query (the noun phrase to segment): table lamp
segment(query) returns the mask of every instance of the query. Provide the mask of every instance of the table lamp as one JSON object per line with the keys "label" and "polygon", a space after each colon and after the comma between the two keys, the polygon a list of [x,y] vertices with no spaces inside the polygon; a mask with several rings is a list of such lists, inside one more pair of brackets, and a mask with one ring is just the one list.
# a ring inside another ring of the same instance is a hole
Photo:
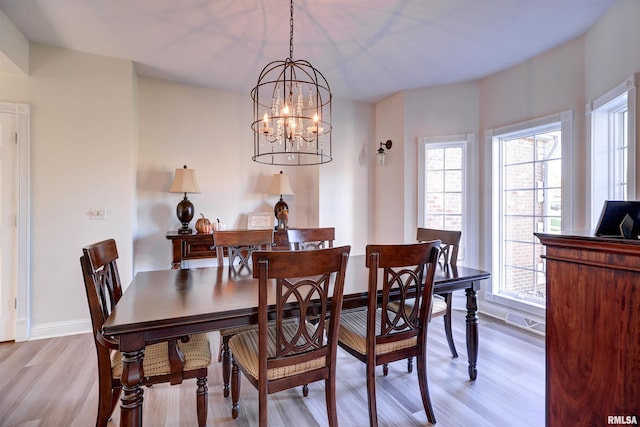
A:
{"label": "table lamp", "polygon": [[182,227],[178,231],[179,234],[192,234],[192,229],[188,226],[194,215],[194,207],[187,197],[187,193],[199,193],[200,191],[196,178],[194,169],[188,169],[186,165],[181,169],[176,169],[173,182],[169,191],[172,193],[184,193],[184,197],[178,204],[176,208],[177,219],[182,223]]}
{"label": "table lamp", "polygon": [[272,180],[269,192],[270,195],[280,195],[280,200],[274,205],[274,214],[278,221],[277,229],[286,229],[288,221],[288,213],[289,209],[287,204],[283,199],[283,195],[294,195],[293,191],[291,187],[289,177],[281,172],[278,174],[274,174]]}

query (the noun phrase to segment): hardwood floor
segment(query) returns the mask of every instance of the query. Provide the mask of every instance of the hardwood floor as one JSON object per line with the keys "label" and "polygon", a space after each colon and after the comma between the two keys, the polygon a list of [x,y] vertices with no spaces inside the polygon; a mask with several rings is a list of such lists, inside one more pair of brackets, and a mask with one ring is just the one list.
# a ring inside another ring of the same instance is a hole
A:
{"label": "hardwood floor", "polygon": [[[544,401],[545,379],[544,338],[521,330],[484,316],[480,317],[480,349],[477,380],[473,383],[468,380],[466,350],[464,339],[464,312],[454,311],[454,334],[460,358],[451,359],[440,318],[430,326],[428,364],[430,393],[439,427],[488,426],[494,427],[527,426],[533,427],[544,426]],[[0,426],[74,426],[83,427],[95,425],[97,405],[97,371],[92,336],[86,334],[20,343],[0,343]],[[381,367],[376,378],[379,426],[428,426],[421,402],[416,373],[407,374],[405,361],[391,364],[388,377],[383,377]],[[149,426],[196,426],[195,381],[188,381],[179,386],[160,385],[144,391],[144,423]],[[274,426],[327,426],[323,382],[309,385],[309,396],[303,399],[301,389],[286,391],[269,396],[269,425]],[[337,365],[338,375],[337,389],[339,424],[346,427],[368,425],[365,372],[364,365],[342,351]],[[242,382],[239,419],[231,419],[230,399],[222,397],[220,364],[213,362],[209,372],[209,426],[245,427],[257,425],[257,392],[249,383]],[[217,355],[218,334],[211,333],[212,352]],[[118,408],[110,425],[116,426],[120,423]]]}

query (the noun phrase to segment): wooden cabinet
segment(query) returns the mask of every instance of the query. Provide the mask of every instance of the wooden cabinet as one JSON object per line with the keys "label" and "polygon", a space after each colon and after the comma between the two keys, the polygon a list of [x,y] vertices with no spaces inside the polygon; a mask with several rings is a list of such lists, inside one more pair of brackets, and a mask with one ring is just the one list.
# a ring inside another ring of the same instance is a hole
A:
{"label": "wooden cabinet", "polygon": [[[177,269],[181,268],[182,261],[186,260],[216,258],[216,250],[212,234],[201,234],[197,233],[189,234],[180,234],[176,231],[171,231],[166,234],[166,238],[171,241],[172,249],[172,258],[171,269]],[[289,243],[286,230],[276,230],[273,237],[274,243],[273,250],[289,250]]]}
{"label": "wooden cabinet", "polygon": [[176,231],[171,231],[167,233],[166,238],[170,240],[172,245],[172,269],[180,269],[182,260],[204,259],[216,257],[216,249],[213,240],[213,234],[201,234],[197,233],[191,234],[180,234]]}
{"label": "wooden cabinet", "polygon": [[545,247],[547,299],[546,322],[546,425],[550,427],[607,425],[619,420],[640,422],[640,241],[605,239],[584,235],[561,235],[535,234]]}

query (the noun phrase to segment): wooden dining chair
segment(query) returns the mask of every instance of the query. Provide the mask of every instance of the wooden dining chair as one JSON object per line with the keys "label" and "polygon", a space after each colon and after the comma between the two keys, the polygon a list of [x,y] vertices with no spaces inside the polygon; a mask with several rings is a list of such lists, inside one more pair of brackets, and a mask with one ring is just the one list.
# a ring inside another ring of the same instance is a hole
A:
{"label": "wooden dining chair", "polygon": [[[223,265],[225,249],[227,251],[229,268],[232,272],[239,273],[244,269],[251,274],[251,256],[254,251],[259,250],[270,250],[273,245],[273,230],[269,229],[261,229],[257,230],[214,230],[213,237],[217,257],[218,265]],[[238,263],[238,267],[236,271],[236,260]]]}
{"label": "wooden dining chair", "polygon": [[[461,237],[461,231],[456,231],[421,228],[417,228],[417,242],[426,242],[436,240],[441,240],[440,251],[438,262],[442,268],[447,268],[450,266],[456,266],[458,255],[459,244]],[[452,357],[456,358],[458,355],[453,338],[451,320],[452,292],[435,293],[432,308],[431,318],[438,317],[443,317],[444,323],[445,333]],[[407,358],[407,370],[410,374],[413,370],[413,358]],[[390,307],[393,310],[397,309],[397,305],[391,302]],[[388,372],[388,366],[384,365],[384,370],[385,376]],[[406,303],[406,308],[411,306],[410,300]]]}
{"label": "wooden dining chair", "polygon": [[[371,426],[377,426],[377,417],[375,367],[410,357],[417,357],[417,372],[422,401],[429,422],[435,424],[436,420],[429,396],[427,377],[427,334],[433,298],[434,276],[439,249],[439,241],[434,242],[398,245],[367,245],[366,250],[366,265],[369,270],[368,305],[366,310],[356,310],[343,313],[338,334],[339,346],[358,359],[366,364],[369,416]],[[400,309],[394,311],[389,309],[390,301],[397,301]],[[410,309],[404,307],[409,298],[413,299]],[[382,290],[378,292],[380,276],[382,277]]]}
{"label": "wooden dining chair", "polygon": [[[426,242],[434,240],[441,240],[440,253],[438,261],[444,269],[450,266],[456,267],[457,263],[459,248],[461,237],[461,231],[443,230],[436,229],[418,228],[416,240],[419,242]],[[437,293],[436,298],[442,298],[445,306],[444,321],[445,335],[453,358],[458,357],[453,337],[451,320],[452,310],[452,292],[444,292],[442,293]],[[442,308],[442,301],[436,299],[433,306],[438,305]]]}
{"label": "wooden dining chair", "polygon": [[[116,244],[113,238],[86,246],[80,259],[91,318],[98,363],[99,402],[96,427],[105,427],[119,400],[122,387],[120,379],[123,369],[122,356],[118,349],[118,340],[102,334],[102,326],[122,296],[122,291],[117,264],[118,254]],[[196,334],[176,340],[145,346],[143,365],[144,376],[142,383],[148,386],[159,383],[179,384],[185,379],[195,378],[197,386],[196,394],[198,426],[206,426],[208,398],[207,376],[211,358],[208,334]]]}
{"label": "wooden dining chair", "polygon": [[[310,251],[255,252],[253,260],[254,277],[258,278],[259,322],[258,329],[242,332],[230,338],[229,345],[233,356],[232,389],[232,415],[234,419],[238,417],[240,386],[239,374],[241,370],[252,385],[258,389],[259,415],[259,426],[267,426],[267,396],[272,393],[321,380],[325,380],[325,396],[329,426],[337,426],[336,397],[336,377],[337,336],[340,319],[346,270],[350,246]],[[328,320],[312,324],[307,320],[311,317]],[[275,322],[269,322],[269,312],[275,312]],[[291,317],[294,321],[284,321]]]}
{"label": "wooden dining chair", "polygon": [[304,250],[315,249],[332,248],[335,238],[335,227],[325,227],[323,228],[306,228],[288,229],[287,232],[288,241],[292,250]]}
{"label": "wooden dining chair", "polygon": [[[245,269],[247,274],[251,274],[252,270],[251,258],[253,253],[257,250],[270,250],[273,245],[273,230],[269,229],[261,229],[257,230],[214,230],[213,235],[214,244],[216,248],[218,265],[223,266],[224,254],[226,250],[228,261],[229,271],[234,274],[239,274]],[[248,329],[255,328],[255,324],[246,326],[226,328],[220,330],[220,344],[219,348],[218,361],[222,362],[223,382],[223,396],[228,398],[230,391],[231,359],[228,343],[230,338],[237,333]]]}

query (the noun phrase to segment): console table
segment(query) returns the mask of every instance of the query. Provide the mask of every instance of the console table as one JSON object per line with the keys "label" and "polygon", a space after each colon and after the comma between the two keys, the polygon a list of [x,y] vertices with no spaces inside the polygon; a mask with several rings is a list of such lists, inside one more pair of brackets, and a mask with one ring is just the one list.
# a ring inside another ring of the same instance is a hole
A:
{"label": "console table", "polygon": [[[171,242],[172,248],[172,256],[171,269],[181,269],[182,261],[200,259],[216,258],[216,250],[212,234],[201,233],[183,234],[179,234],[178,231],[168,231],[165,237]],[[289,250],[289,243],[286,230],[276,230],[274,233],[274,250]]]}
{"label": "console table", "polygon": [[535,233],[545,247],[547,299],[546,318],[546,421],[547,427],[564,426],[590,426],[611,424],[613,420],[637,420],[640,415],[640,240],[605,239],[579,233],[556,235]]}

